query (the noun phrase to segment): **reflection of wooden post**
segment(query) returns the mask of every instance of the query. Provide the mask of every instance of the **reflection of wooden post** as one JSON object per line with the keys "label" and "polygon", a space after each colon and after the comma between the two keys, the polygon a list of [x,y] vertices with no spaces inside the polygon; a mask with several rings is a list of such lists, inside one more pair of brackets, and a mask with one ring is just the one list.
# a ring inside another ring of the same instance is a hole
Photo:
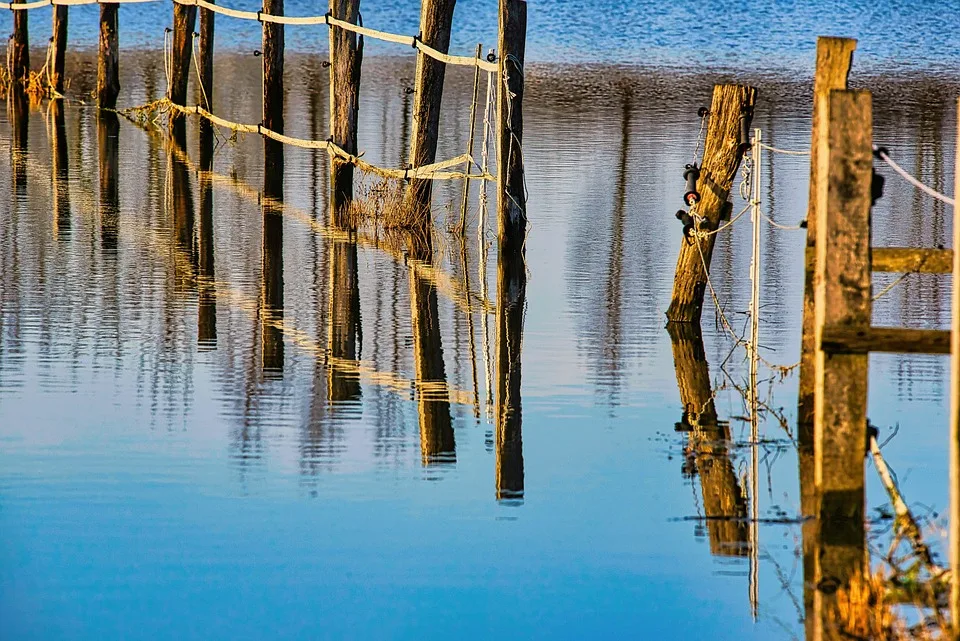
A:
{"label": "reflection of wooden post", "polygon": [[[352,32],[331,25],[329,36],[330,58],[330,125],[332,141],[354,156],[358,153],[357,128],[362,56],[363,52],[363,38]],[[353,197],[353,165],[345,162],[335,156],[331,156],[331,184],[333,220],[339,226],[346,226],[346,209]],[[330,0],[329,8],[333,17],[354,24],[358,24],[360,0]]]}
{"label": "reflection of wooden post", "polygon": [[[11,159],[14,193],[25,195],[27,184],[27,159],[29,132],[29,108],[27,96],[22,90],[15,87],[10,87],[7,97],[7,107],[12,129],[12,144]],[[26,13],[21,10],[16,13]]]}
{"label": "reflection of wooden post", "polygon": [[264,138],[264,183],[262,211],[262,287],[261,292],[262,368],[265,374],[282,375],[284,359],[283,333],[281,327],[283,320],[284,282],[283,277],[283,221],[281,205],[283,197],[284,157],[281,143]]}
{"label": "reflection of wooden post", "polygon": [[50,102],[49,108],[52,113],[53,125],[53,135],[51,139],[51,151],[53,186],[52,192],[55,216],[54,221],[54,228],[59,238],[63,238],[69,235],[71,228],[71,215],[69,185],[69,160],[66,135],[63,101],[55,100]]}
{"label": "reflection of wooden post", "polygon": [[330,309],[328,338],[329,342],[328,349],[333,362],[328,374],[328,398],[333,401],[358,401],[361,396],[361,388],[359,379],[356,373],[347,369],[338,367],[337,361],[342,360],[354,363],[358,355],[358,342],[362,340],[360,309],[358,261],[357,244],[352,241],[334,240],[330,247]]}
{"label": "reflection of wooden post", "polygon": [[178,152],[183,152],[183,147],[178,143],[176,135],[169,153],[169,170],[171,178],[171,183],[173,214],[173,230],[177,249],[194,265],[196,254],[194,244],[194,225],[195,221],[194,202],[190,182],[191,171],[184,161],[177,157]]}
{"label": "reflection of wooden post", "polygon": [[97,98],[99,107],[109,109],[115,108],[120,89],[119,76],[118,50],[119,46],[118,33],[118,11],[119,5],[115,3],[100,4],[100,22],[98,68]]}
{"label": "reflection of wooden post", "polygon": [[[714,89],[697,190],[702,198],[696,206],[696,213],[707,220],[711,228],[716,228],[718,224],[743,155],[743,149],[740,143],[742,114],[749,128],[757,92],[751,87],[732,85],[718,85]],[[710,235],[696,243],[683,239],[676,269],[671,303],[666,313],[669,322],[699,322],[707,280],[703,262],[709,270],[716,235]]]}
{"label": "reflection of wooden post", "polygon": [[65,55],[67,43],[68,27],[68,6],[56,4],[53,8],[52,25],[52,49],[51,56],[53,68],[49,70],[49,81],[55,91],[59,93],[63,93],[65,81]]}
{"label": "reflection of wooden post", "polygon": [[[415,269],[410,268],[410,292],[415,369],[418,394],[422,463],[426,465],[437,462],[451,462],[455,460],[455,443],[443,355],[436,287],[433,283],[419,277]],[[432,249],[428,240],[413,235],[410,241],[410,260],[430,264],[432,260]]]}
{"label": "reflection of wooden post", "polygon": [[[29,59],[28,10],[13,10],[13,32],[8,45],[8,71],[15,88],[21,91],[29,74],[30,63]],[[17,2],[25,2],[25,0],[13,0]]]}
{"label": "reflection of wooden post", "polygon": [[118,151],[119,121],[115,112],[101,111],[98,115],[99,189],[101,237],[101,246],[105,251],[116,252],[118,244],[119,206],[119,155]]}
{"label": "reflection of wooden post", "polygon": [[[856,46],[856,40],[840,38],[820,37],[817,42],[817,49],[810,155],[810,173],[807,224],[807,244],[802,330],[801,364],[799,378],[798,431],[798,449],[813,451],[813,398],[814,376],[814,265],[818,218],[817,193],[818,141],[827,136],[827,124],[824,112],[826,100],[833,89],[846,89],[854,51]],[[813,515],[814,505],[801,505],[804,515]]]}
{"label": "reflection of wooden post", "polygon": [[690,431],[689,447],[700,481],[711,553],[720,556],[746,556],[748,544],[747,506],[727,449],[730,438],[729,430],[718,422],[701,333],[698,325],[669,323],[667,327],[671,338],[678,388],[684,410],[681,421],[682,428]]}
{"label": "reflection of wooden post", "polygon": [[[418,52],[414,90],[412,148],[409,161],[414,168],[435,162],[442,97],[446,64]],[[421,0],[420,27],[419,37],[424,44],[444,53],[448,52],[454,9],[456,0]],[[410,186],[412,204],[428,224],[430,217],[431,180],[412,180]]]}
{"label": "reflection of wooden post", "polygon": [[524,466],[522,446],[521,368],[521,351],[523,339],[523,319],[525,303],[526,269],[522,255],[511,257],[501,253],[498,261],[497,282],[497,375],[496,440],[496,492],[498,500],[518,500],[524,497]]}
{"label": "reflection of wooden post", "polygon": [[214,246],[213,217],[213,191],[211,178],[202,170],[199,175],[200,211],[198,234],[198,344],[207,348],[215,347],[217,339]]}
{"label": "reflection of wooden post", "polygon": [[[950,564],[953,575],[951,594],[951,616],[954,628],[954,638],[960,638],[960,580],[956,579],[960,576],[960,205],[955,205],[953,227],[953,262],[951,344],[950,410]],[[955,195],[960,193],[960,145],[956,151],[958,164],[955,164]],[[957,131],[960,132],[960,111],[958,111]]]}
{"label": "reflection of wooden post", "polygon": [[[816,276],[815,281],[815,341],[816,345],[814,403],[815,474],[819,497],[820,550],[815,556],[817,586],[845,586],[864,569],[865,551],[864,511],[864,463],[866,436],[867,354],[825,353],[820,347],[825,328],[839,327],[853,329],[869,327],[871,314],[870,223],[872,168],[872,113],[870,92],[833,90],[821,105],[829,133],[818,141]],[[835,636],[835,601],[829,592],[819,588],[814,596],[817,622],[823,622],[822,636]]]}

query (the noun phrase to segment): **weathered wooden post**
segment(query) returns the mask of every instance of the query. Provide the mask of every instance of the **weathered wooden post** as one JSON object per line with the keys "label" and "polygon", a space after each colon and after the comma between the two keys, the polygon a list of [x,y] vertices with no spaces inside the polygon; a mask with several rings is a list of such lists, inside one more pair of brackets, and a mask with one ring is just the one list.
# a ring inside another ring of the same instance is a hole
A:
{"label": "weathered wooden post", "polygon": [[[856,40],[830,37],[818,37],[817,48],[811,135],[809,197],[808,201],[804,299],[802,317],[802,337],[798,411],[798,447],[803,455],[806,451],[812,456],[813,438],[814,345],[814,269],[818,219],[817,194],[818,140],[827,136],[827,123],[823,113],[829,92],[835,89],[846,89],[853,56],[856,46]],[[805,515],[813,514],[804,507],[803,511]]]}
{"label": "weathered wooden post", "polygon": [[100,4],[100,20],[97,93],[98,106],[107,109],[115,109],[120,89],[118,53],[119,42],[118,37],[118,13],[119,5],[114,3]]}
{"label": "weathered wooden post", "polygon": [[[363,38],[355,33],[331,25],[329,34],[330,66],[330,128],[332,141],[352,155],[358,154],[357,126],[363,44]],[[338,227],[347,226],[347,209],[353,197],[353,184],[354,166],[335,156],[331,156],[331,197],[332,220]],[[358,23],[360,0],[330,0],[329,7],[332,17],[354,24]]]}
{"label": "weathered wooden post", "polygon": [[[446,64],[419,52],[418,55],[414,90],[412,145],[409,162],[414,168],[435,162]],[[421,4],[419,40],[426,45],[443,53],[448,53],[454,8],[456,0],[422,0]],[[429,229],[431,219],[430,208],[432,184],[430,180],[415,179],[410,182],[410,200],[416,214],[416,223]]]}
{"label": "weathered wooden post", "polygon": [[68,5],[54,5],[52,19],[52,51],[51,56],[53,67],[48,71],[50,84],[56,93],[63,93],[65,81],[65,58],[68,30]]}
{"label": "weathered wooden post", "polygon": [[[960,638],[960,580],[956,579],[960,576],[960,203],[954,206],[953,237],[951,349],[950,402],[950,431],[949,435],[950,467],[950,528],[949,549],[950,567],[954,579],[951,585],[951,615],[954,639]],[[954,194],[960,194],[960,164],[955,164],[955,181]],[[957,131],[960,132],[960,111],[958,111]],[[957,146],[956,157],[960,163],[960,146]]]}
{"label": "weathered wooden post", "polygon": [[[206,110],[212,112],[214,92],[213,71],[214,38],[215,24],[215,14],[212,10],[205,8],[200,8],[200,26],[198,48],[200,74],[199,91],[200,97],[199,104]],[[214,132],[213,125],[205,118],[201,118],[199,124],[200,156],[200,166],[203,171],[211,171],[214,142]]]}
{"label": "weathered wooden post", "polygon": [[[14,87],[22,90],[29,74],[30,63],[29,58],[28,10],[14,10],[13,15],[13,32],[8,45],[8,71]],[[21,4],[27,0],[12,0]]]}
{"label": "weathered wooden post", "polygon": [[[696,213],[708,222],[706,227],[716,230],[744,152],[741,142],[741,118],[745,119],[745,125],[749,130],[757,93],[754,87],[734,85],[718,85],[714,89],[709,115],[709,122],[697,186],[701,199],[696,206]],[[683,239],[676,270],[671,303],[666,313],[669,322],[688,322],[699,323],[702,311],[704,293],[707,284],[708,272],[710,266],[716,235],[711,235],[701,239]]]}
{"label": "weathered wooden post", "polygon": [[[815,477],[818,490],[819,551],[815,556],[817,585],[846,586],[864,570],[865,548],[864,510],[864,462],[865,458],[868,354],[827,352],[822,349],[823,333],[837,328],[855,330],[869,327],[871,320],[871,274],[870,219],[872,175],[872,118],[871,93],[864,91],[832,90],[820,106],[821,117],[825,118],[828,133],[818,139],[817,162],[817,224],[815,294],[815,376],[814,401]],[[832,626],[836,625],[835,597],[819,588],[814,596],[817,622],[825,626],[825,638],[833,638]]]}
{"label": "weathered wooden post", "polygon": [[499,57],[497,161],[498,167],[497,192],[499,252],[521,256],[525,241],[527,220],[522,147],[523,129],[522,105],[524,89],[524,68],[527,4],[525,0],[499,0],[499,34],[498,39]]}
{"label": "weathered wooden post", "polygon": [[[167,98],[176,105],[186,106],[186,99],[193,45],[193,34],[195,29],[197,6],[174,3],[174,14],[171,58],[170,83],[167,94]],[[183,114],[175,113],[175,118],[181,120]]]}

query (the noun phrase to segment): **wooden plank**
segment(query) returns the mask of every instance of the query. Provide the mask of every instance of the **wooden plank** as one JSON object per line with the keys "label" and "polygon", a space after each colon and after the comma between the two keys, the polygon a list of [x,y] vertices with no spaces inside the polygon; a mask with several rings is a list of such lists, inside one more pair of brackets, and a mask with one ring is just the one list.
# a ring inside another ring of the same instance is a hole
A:
{"label": "wooden plank", "polygon": [[[865,550],[864,503],[864,466],[867,414],[868,355],[828,353],[822,349],[823,329],[829,327],[869,328],[871,314],[870,219],[872,171],[872,103],[869,91],[831,91],[825,112],[827,135],[818,139],[817,184],[817,223],[814,325],[817,350],[814,365],[814,449],[819,533],[815,558],[815,585],[828,576],[844,588],[864,571]],[[837,604],[835,596],[818,589],[814,596],[814,626],[822,626],[814,638],[835,638]]]}
{"label": "wooden plank", "polygon": [[[706,139],[701,164],[701,176],[697,184],[701,199],[695,210],[714,227],[718,224],[742,158],[742,151],[740,147],[741,112],[746,110],[748,128],[750,123],[757,92],[753,87],[733,85],[719,85],[714,88]],[[671,303],[666,313],[668,321],[700,323],[704,294],[707,284],[707,276],[703,262],[709,270],[716,235],[710,235],[697,243],[682,239],[675,276]],[[677,167],[677,178],[679,183],[681,168]],[[682,192],[678,189],[677,194],[679,203]]]}
{"label": "wooden plank", "polygon": [[942,274],[951,273],[953,269],[953,251],[949,249],[938,249],[887,247],[881,248],[873,247],[872,252],[872,258],[871,267],[873,272],[882,272],[905,273],[913,272],[922,273],[937,273]]}
{"label": "wooden plank", "polygon": [[851,39],[827,37],[819,37],[817,43],[813,98],[809,192],[807,222],[807,236],[808,260],[806,264],[802,317],[801,362],[799,376],[798,421],[798,448],[812,450],[813,434],[813,404],[815,343],[814,338],[814,261],[817,232],[818,141],[827,136],[825,101],[831,90],[846,88],[853,57],[857,42]]}
{"label": "wooden plank", "polygon": [[[949,438],[950,482],[950,511],[949,552],[950,568],[954,577],[960,577],[960,205],[954,206],[953,234],[953,259],[952,302],[950,351],[951,355],[950,378],[950,419]],[[960,638],[960,580],[955,579],[952,583],[950,595],[951,617],[954,627],[953,638]],[[960,194],[957,190],[960,186],[960,165],[955,164],[955,181],[954,194]],[[957,146],[956,159],[960,163],[960,146]],[[957,129],[960,133],[960,112],[958,112]]]}
{"label": "wooden plank", "polygon": [[939,330],[883,327],[857,328],[839,325],[824,327],[821,344],[823,351],[832,354],[864,354],[875,352],[929,354],[950,354],[950,331]]}

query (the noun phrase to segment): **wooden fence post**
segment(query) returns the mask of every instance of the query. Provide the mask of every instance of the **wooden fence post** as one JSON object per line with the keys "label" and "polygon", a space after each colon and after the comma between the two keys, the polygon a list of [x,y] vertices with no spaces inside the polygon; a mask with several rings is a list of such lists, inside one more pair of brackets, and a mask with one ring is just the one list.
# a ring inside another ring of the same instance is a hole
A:
{"label": "wooden fence post", "polygon": [[[329,36],[330,64],[330,126],[332,141],[352,155],[358,154],[357,126],[363,45],[363,38],[352,32],[331,25]],[[354,166],[335,156],[331,156],[331,220],[339,227],[348,226],[347,208],[353,197]],[[333,17],[357,25],[359,18],[360,0],[330,0],[329,9]]]}
{"label": "wooden fence post", "polygon": [[100,21],[97,94],[98,106],[107,109],[115,109],[120,89],[118,61],[118,11],[119,5],[114,3],[100,4]]}
{"label": "wooden fence post", "polygon": [[[14,87],[22,89],[25,85],[30,70],[29,51],[28,18],[29,10],[17,10],[13,12],[13,33],[9,42],[8,60],[10,77]],[[25,2],[25,0],[12,0],[16,2]]]}
{"label": "wooden fence post", "polygon": [[[823,333],[834,326],[855,329],[869,327],[871,320],[871,280],[870,219],[872,172],[872,118],[871,93],[864,91],[832,90],[821,105],[821,116],[826,118],[827,134],[818,140],[817,213],[815,316],[816,345],[814,403],[815,475],[818,491],[819,551],[815,556],[817,585],[828,583],[842,588],[864,570],[865,546],[864,513],[864,462],[866,443],[868,354],[825,353],[822,348]],[[817,622],[832,626],[837,619],[833,594],[818,589],[814,597]]]}
{"label": "wooden fence post", "polygon": [[[960,203],[954,206],[953,237],[951,348],[950,402],[950,530],[949,549],[950,567],[954,578],[952,582],[950,603],[954,638],[960,638],[960,580],[956,580],[960,575]],[[955,168],[955,181],[954,194],[960,194],[960,163]],[[960,162],[960,146],[957,146],[956,157]],[[960,111],[958,113],[957,129],[960,133]]]}
{"label": "wooden fence post", "polygon": [[104,252],[115,254],[118,248],[120,202],[119,201],[119,119],[116,113],[101,110],[98,114],[98,125],[97,129],[98,143],[99,191],[99,206],[101,241],[101,247]]}
{"label": "wooden fence post", "polygon": [[[193,45],[193,34],[195,29],[197,6],[174,3],[174,16],[171,58],[170,82],[167,98],[176,105],[186,106],[186,99]],[[175,112],[175,118],[182,120],[182,114]]]}
{"label": "wooden fence post", "polygon": [[[213,58],[214,50],[215,14],[212,10],[206,8],[200,8],[200,24],[198,48],[200,75],[199,89],[200,97],[199,104],[208,111],[213,112],[214,82]],[[199,125],[200,153],[200,166],[202,171],[211,171],[214,142],[214,132],[213,125],[205,118],[200,118]]]}
{"label": "wooden fence post", "polygon": [[[418,52],[414,90],[412,144],[409,163],[415,168],[435,162],[446,64]],[[426,45],[444,53],[448,52],[455,4],[456,0],[422,0],[421,5],[419,39]],[[429,229],[431,218],[430,209],[432,181],[414,178],[410,184],[410,200],[416,214],[416,224]]]}
{"label": "wooden fence post", "polygon": [[[818,220],[817,193],[818,141],[827,136],[827,123],[823,113],[825,106],[823,102],[833,89],[846,89],[853,56],[857,42],[851,39],[827,37],[819,37],[817,41],[816,64],[813,92],[812,126],[810,152],[810,169],[805,270],[804,300],[802,314],[802,336],[798,410],[798,447],[803,455],[813,455],[813,413],[814,357],[816,349],[814,342],[814,325],[815,253]],[[813,506],[802,506],[804,516],[812,515]]]}
{"label": "wooden fence post", "polygon": [[[719,224],[722,211],[728,199],[744,150],[740,144],[741,128],[741,114],[745,117],[748,130],[751,122],[757,91],[753,87],[734,85],[718,85],[714,88],[697,189],[702,199],[696,206],[696,212],[706,220],[710,229],[715,229]],[[709,270],[716,234],[698,240],[683,238],[676,270],[671,303],[666,313],[669,322],[686,322],[699,323],[701,315],[708,274],[703,265]]]}
{"label": "wooden fence post", "polygon": [[499,251],[519,256],[525,242],[527,216],[522,147],[523,127],[522,105],[524,88],[524,71],[527,4],[525,0],[500,0],[498,45],[499,51],[498,87],[497,184],[498,231]]}
{"label": "wooden fence post", "polygon": [[68,6],[56,4],[53,8],[52,21],[52,35],[51,39],[53,51],[51,55],[53,67],[49,72],[49,83],[57,93],[62,93],[65,85],[65,59],[68,31]]}

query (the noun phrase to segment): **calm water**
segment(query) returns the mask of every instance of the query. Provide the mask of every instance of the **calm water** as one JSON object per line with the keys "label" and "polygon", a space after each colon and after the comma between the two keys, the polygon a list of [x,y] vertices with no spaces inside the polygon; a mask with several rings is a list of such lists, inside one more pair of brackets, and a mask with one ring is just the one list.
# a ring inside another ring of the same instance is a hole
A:
{"label": "calm water", "polygon": [[[212,181],[197,178],[196,130],[191,122],[186,155],[158,134],[78,105],[1,115],[0,236],[0,638],[21,639],[592,637],[768,639],[803,637],[800,504],[792,429],[796,376],[763,390],[771,405],[786,408],[787,429],[768,419],[757,494],[748,483],[750,453],[741,397],[720,390],[716,405],[730,438],[702,447],[674,429],[682,415],[673,347],[663,324],[681,232],[673,216],[697,133],[696,107],[707,103],[716,74],[607,68],[574,72],[545,63],[529,73],[524,152],[529,193],[528,281],[522,331],[522,409],[506,435],[497,431],[489,399],[506,372],[497,368],[496,254],[490,226],[478,240],[475,190],[466,249],[441,230],[431,267],[406,259],[402,244],[368,235],[350,243],[327,228],[326,158],[305,150],[286,149],[282,210],[261,207],[262,143],[253,135],[219,146]],[[852,82],[875,90],[875,138],[923,180],[948,192],[953,169],[956,78],[935,73],[938,65],[959,58],[955,41],[934,55],[940,33],[921,5],[886,14],[875,6],[822,9],[755,68],[749,58],[780,37],[786,5],[749,15],[769,30],[755,42],[739,6],[669,8],[602,2],[580,17],[569,3],[542,3],[531,20],[533,60],[554,61],[567,51],[546,44],[562,28],[575,57],[611,60],[630,43],[629,61],[671,64],[717,34],[681,36],[702,11],[728,10],[743,52],[716,44],[705,55],[712,65],[737,65],[762,91],[755,124],[777,145],[798,150],[809,145],[809,87],[771,68],[812,68],[812,35],[841,14],[853,22],[868,58]],[[870,416],[887,437],[896,423],[901,429],[885,450],[914,509],[933,521],[946,504],[945,358],[879,355],[872,358]],[[764,356],[785,366],[798,360],[803,233],[763,228]],[[409,62],[373,56],[364,67],[360,138],[369,161],[395,166],[403,161],[409,133]],[[888,175],[887,192],[874,211],[876,245],[935,246],[950,239],[949,214]],[[911,276],[875,305],[875,324],[943,327],[949,319],[949,283],[936,276]],[[287,134],[326,138],[326,72],[314,57],[287,57]],[[225,55],[217,59],[216,112],[245,123],[259,121],[259,61],[250,55]],[[749,299],[749,224],[745,218],[716,247],[714,283],[736,324]],[[763,169],[766,206],[776,220],[791,226],[806,215],[806,159],[776,157]],[[122,104],[139,104],[163,94],[161,56],[147,52],[122,56]],[[469,78],[454,73],[446,94],[440,157],[461,154],[468,126]],[[707,307],[703,336],[713,384],[724,382],[719,366],[732,347]],[[894,46],[923,73],[890,78],[870,67]],[[461,186],[443,185],[435,198],[439,229],[454,221]],[[745,524],[714,519],[740,514],[754,497],[765,520],[754,548]],[[603,53],[584,53],[588,24],[603,15],[610,36]],[[131,41],[152,14],[123,8],[120,27]],[[639,48],[616,30],[621,21],[659,35]],[[90,90],[89,57],[73,59],[75,94]],[[367,16],[404,29],[417,18],[381,7]],[[759,557],[755,621],[751,602],[750,555]],[[869,508],[886,504],[869,468]],[[259,40],[255,30],[231,35],[238,50]],[[734,381],[745,377],[741,353],[726,367]],[[923,27],[928,41],[894,37]],[[667,28],[640,24],[652,11]],[[416,392],[426,370],[434,385]]]}

